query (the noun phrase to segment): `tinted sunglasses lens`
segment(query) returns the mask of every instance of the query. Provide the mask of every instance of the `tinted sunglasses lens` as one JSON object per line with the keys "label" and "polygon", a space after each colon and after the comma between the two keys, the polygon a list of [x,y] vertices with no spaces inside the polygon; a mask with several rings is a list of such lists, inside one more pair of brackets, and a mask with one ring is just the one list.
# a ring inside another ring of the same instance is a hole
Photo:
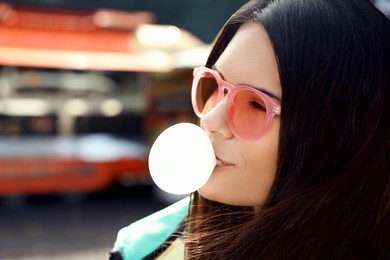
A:
{"label": "tinted sunglasses lens", "polygon": [[211,73],[206,72],[204,73],[199,78],[196,88],[196,102],[198,109],[201,114],[205,114],[216,106],[218,102],[218,84],[215,78]]}
{"label": "tinted sunglasses lens", "polygon": [[254,92],[247,90],[238,90],[233,97],[232,103],[229,108],[232,111],[229,111],[229,116],[230,126],[235,135],[245,140],[249,141],[258,139],[262,133],[265,128],[267,116],[265,103],[263,99],[258,95]]}

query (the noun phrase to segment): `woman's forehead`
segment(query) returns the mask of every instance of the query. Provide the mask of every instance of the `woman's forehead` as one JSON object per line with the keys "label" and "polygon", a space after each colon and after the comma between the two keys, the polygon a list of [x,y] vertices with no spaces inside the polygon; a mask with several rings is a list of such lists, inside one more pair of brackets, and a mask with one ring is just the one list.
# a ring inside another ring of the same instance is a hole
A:
{"label": "woman's forehead", "polygon": [[232,39],[224,51],[218,59],[215,65],[219,72],[223,75],[225,80],[236,85],[249,85],[256,88],[264,89],[278,97],[282,97],[282,93],[280,79],[277,61],[272,44],[265,30],[262,25],[251,22],[243,24]]}

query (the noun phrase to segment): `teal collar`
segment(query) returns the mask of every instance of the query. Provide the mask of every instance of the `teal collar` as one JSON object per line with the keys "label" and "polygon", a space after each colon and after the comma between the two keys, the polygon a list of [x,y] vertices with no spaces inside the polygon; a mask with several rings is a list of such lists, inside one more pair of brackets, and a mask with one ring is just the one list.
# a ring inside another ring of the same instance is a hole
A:
{"label": "teal collar", "polygon": [[119,231],[113,250],[119,250],[124,260],[130,260],[141,259],[159,248],[176,230],[180,224],[188,214],[188,212],[190,197],[187,197],[155,213],[135,222]]}

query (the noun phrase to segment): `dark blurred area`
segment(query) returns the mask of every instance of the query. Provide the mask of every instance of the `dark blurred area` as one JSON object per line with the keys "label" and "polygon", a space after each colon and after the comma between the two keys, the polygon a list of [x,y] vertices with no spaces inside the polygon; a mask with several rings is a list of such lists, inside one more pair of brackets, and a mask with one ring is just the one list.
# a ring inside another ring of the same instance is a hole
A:
{"label": "dark blurred area", "polygon": [[0,198],[0,228],[1,232],[0,243],[0,259],[43,260],[94,260],[107,259],[107,255],[115,240],[117,231],[132,222],[137,220],[162,208],[167,205],[153,198],[153,193],[150,187],[135,186],[130,189],[119,186],[115,186],[107,190],[83,195],[51,196],[39,196]]}
{"label": "dark blurred area", "polygon": [[[119,229],[179,198],[164,193],[156,188],[150,179],[147,163],[148,151],[155,138],[170,125],[181,122],[196,122],[190,103],[190,90],[193,68],[204,65],[215,35],[232,12],[247,1],[179,0],[158,1],[112,0],[78,1],[74,0],[10,0],[0,2],[0,255],[0,259],[105,259]],[[390,11],[390,0],[373,0],[379,9],[389,17]]]}

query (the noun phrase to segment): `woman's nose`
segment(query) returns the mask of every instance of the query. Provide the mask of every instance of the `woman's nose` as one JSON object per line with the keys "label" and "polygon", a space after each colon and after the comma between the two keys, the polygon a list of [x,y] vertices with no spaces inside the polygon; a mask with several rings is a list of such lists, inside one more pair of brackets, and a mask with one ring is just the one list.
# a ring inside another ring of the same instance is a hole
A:
{"label": "woman's nose", "polygon": [[227,102],[227,98],[225,98],[219,102],[215,107],[201,117],[201,125],[202,127],[206,132],[210,136],[214,135],[216,136],[220,136],[226,139],[233,137],[233,135],[229,128],[228,124],[227,123],[226,110]]}

